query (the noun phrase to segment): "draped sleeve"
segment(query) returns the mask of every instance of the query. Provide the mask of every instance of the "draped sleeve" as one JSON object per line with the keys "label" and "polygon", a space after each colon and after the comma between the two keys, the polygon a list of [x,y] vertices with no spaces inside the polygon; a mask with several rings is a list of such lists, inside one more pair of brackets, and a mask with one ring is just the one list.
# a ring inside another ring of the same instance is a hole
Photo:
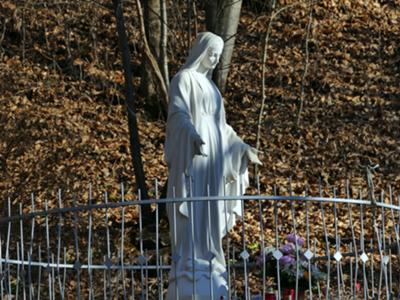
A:
{"label": "draped sleeve", "polygon": [[184,71],[176,75],[171,82],[169,95],[170,99],[167,124],[165,151],[165,159],[171,171],[188,174],[190,168],[195,154],[194,142],[193,142],[198,135],[193,124],[190,99],[193,92],[190,75]]}
{"label": "draped sleeve", "polygon": [[[246,153],[249,146],[240,138],[231,126],[227,124],[226,119],[224,105],[222,105],[221,112],[221,126],[223,129],[223,133],[225,140],[226,146],[224,156],[225,160],[224,169],[224,175],[228,183],[235,181],[239,184],[242,184],[244,189],[248,186],[248,178],[247,174],[248,160]],[[238,191],[231,194],[238,194]],[[242,180],[238,179],[242,176]]]}

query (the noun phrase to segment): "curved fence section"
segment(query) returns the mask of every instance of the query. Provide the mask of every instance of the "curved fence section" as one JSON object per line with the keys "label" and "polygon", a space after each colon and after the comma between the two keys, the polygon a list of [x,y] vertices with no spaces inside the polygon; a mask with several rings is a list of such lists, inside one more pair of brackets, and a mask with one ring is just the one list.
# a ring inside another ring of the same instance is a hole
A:
{"label": "curved fence section", "polygon": [[[109,201],[106,193],[103,199],[93,199],[90,191],[87,203],[83,204],[75,200],[67,207],[61,193],[52,202],[38,203],[33,195],[29,205],[14,205],[8,200],[7,215],[0,219],[0,296],[4,299],[164,299],[168,285],[168,273],[174,257],[170,252],[169,226],[164,207],[166,203],[174,203],[204,201],[243,201],[243,216],[223,239],[230,299],[400,299],[400,213],[399,198],[390,191],[376,196],[352,198],[350,190],[346,187],[343,198],[337,196],[337,190],[332,190],[330,197],[319,187],[318,196],[294,195],[289,188],[286,195],[279,195],[278,188],[274,188],[273,195],[262,195],[259,190],[253,195],[238,197],[211,197],[176,199],[128,200],[122,189],[119,201]],[[143,214],[145,204],[151,207],[151,213]]]}

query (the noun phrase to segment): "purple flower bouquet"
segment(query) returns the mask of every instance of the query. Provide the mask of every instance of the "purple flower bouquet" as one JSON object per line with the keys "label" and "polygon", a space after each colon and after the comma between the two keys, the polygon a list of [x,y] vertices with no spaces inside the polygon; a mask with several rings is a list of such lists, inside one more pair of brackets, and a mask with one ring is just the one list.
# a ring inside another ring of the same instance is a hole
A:
{"label": "purple flower bouquet", "polygon": [[[285,243],[281,245],[277,250],[275,247],[269,247],[265,249],[265,263],[267,276],[275,278],[275,282],[278,283],[278,277],[282,289],[285,288],[294,288],[296,285],[296,279],[299,288],[303,290],[310,289],[310,283],[312,289],[317,283],[325,278],[325,274],[319,270],[317,266],[308,259],[305,255],[306,251],[304,249],[305,239],[292,233],[286,236]],[[257,258],[257,264],[262,267],[263,265],[263,255]],[[279,261],[276,260],[278,256]]]}

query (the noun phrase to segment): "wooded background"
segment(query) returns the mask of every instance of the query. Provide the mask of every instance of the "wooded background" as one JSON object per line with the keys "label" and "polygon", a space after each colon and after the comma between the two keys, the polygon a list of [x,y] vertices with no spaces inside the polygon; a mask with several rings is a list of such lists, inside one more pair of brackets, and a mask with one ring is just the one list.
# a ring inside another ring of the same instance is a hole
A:
{"label": "wooded background", "polygon": [[[212,30],[224,38],[226,47],[214,79],[223,91],[228,121],[246,142],[259,148],[263,165],[258,170],[262,193],[272,193],[272,184],[285,183],[290,176],[297,194],[308,184],[312,193],[320,180],[327,186],[337,185],[339,195],[343,194],[346,179],[353,187],[366,189],[366,166],[379,164],[374,181],[376,193],[390,185],[398,192],[400,184],[400,2],[388,0],[377,1],[337,0],[305,1],[279,0],[275,2],[253,1],[141,1],[121,1],[97,0],[73,0],[15,1],[8,0],[0,2],[0,207],[4,208],[5,199],[30,202],[30,194],[34,193],[39,203],[46,199],[55,206],[57,189],[63,189],[65,203],[71,200],[68,195],[76,194],[78,202],[87,202],[86,188],[92,183],[95,198],[108,190],[111,201],[118,199],[120,183],[126,183],[127,198],[135,198],[138,185],[133,166],[128,118],[129,110],[131,130],[137,122],[145,180],[149,198],[154,196],[153,183],[156,178],[163,187],[168,173],[163,156],[165,133],[165,93],[169,81],[183,63],[197,32]],[[125,86],[125,76],[132,70],[132,86]],[[126,30],[126,48],[122,34],[125,28]],[[133,92],[127,97],[126,88]],[[121,53],[125,55],[125,66]]]}

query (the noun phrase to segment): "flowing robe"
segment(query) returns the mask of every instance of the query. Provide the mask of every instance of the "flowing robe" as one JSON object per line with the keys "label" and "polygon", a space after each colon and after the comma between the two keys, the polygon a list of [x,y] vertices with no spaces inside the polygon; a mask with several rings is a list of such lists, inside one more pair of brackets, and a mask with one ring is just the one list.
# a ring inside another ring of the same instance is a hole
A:
{"label": "flowing robe", "polygon": [[[171,81],[165,152],[165,158],[169,168],[168,187],[168,198],[176,198],[231,195],[239,195],[248,185],[247,167],[248,159],[245,153],[249,146],[243,142],[226,122],[224,106],[219,90],[212,81],[202,74],[190,69],[179,72]],[[186,299],[186,293],[191,293],[193,278],[196,282],[197,299],[210,299],[210,292],[214,293],[215,300],[226,295],[226,270],[222,239],[227,232],[234,226],[236,216],[241,216],[241,201],[201,201],[167,204],[173,256],[174,260],[170,274],[170,283],[167,299]],[[194,139],[199,135],[205,143],[202,147],[202,152],[207,156],[195,155]],[[212,289],[207,282],[211,282]],[[178,291],[179,297],[174,294]]]}

